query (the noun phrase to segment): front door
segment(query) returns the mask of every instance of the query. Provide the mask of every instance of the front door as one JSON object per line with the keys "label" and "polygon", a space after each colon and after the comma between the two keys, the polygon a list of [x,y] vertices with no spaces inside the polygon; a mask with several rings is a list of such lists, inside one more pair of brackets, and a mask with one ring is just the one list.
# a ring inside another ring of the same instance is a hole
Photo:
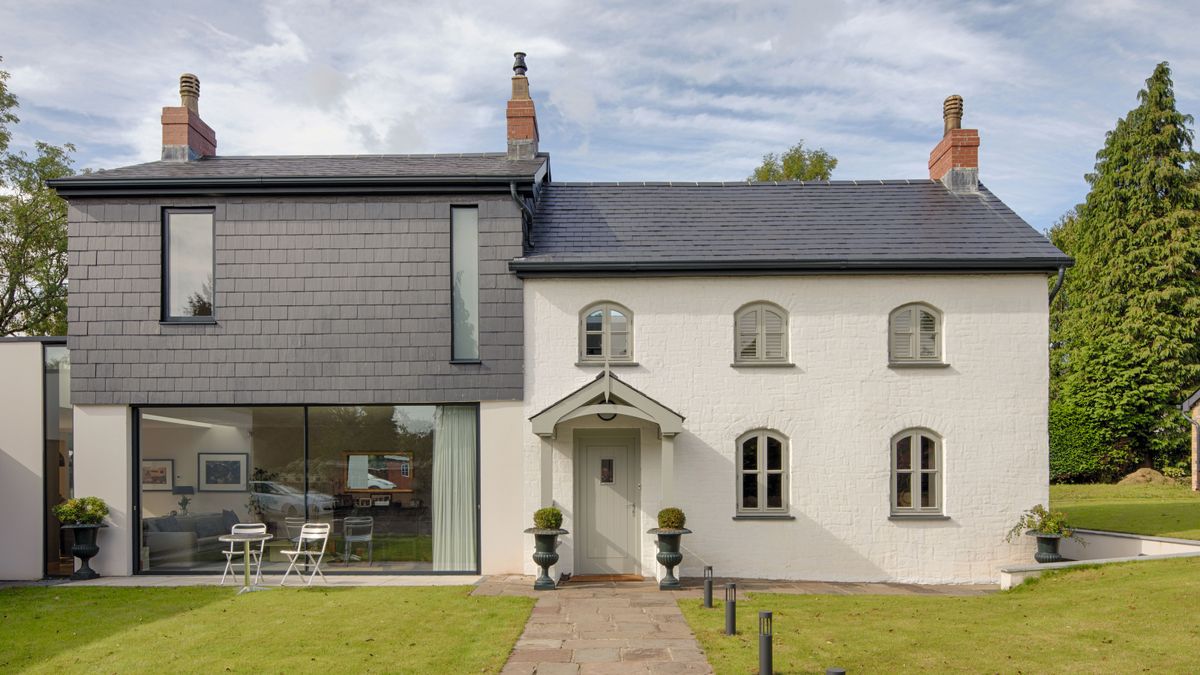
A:
{"label": "front door", "polygon": [[639,571],[638,495],[639,485],[639,461],[636,430],[625,432],[581,432],[576,436],[575,463],[577,549],[575,562],[576,574],[633,574]]}

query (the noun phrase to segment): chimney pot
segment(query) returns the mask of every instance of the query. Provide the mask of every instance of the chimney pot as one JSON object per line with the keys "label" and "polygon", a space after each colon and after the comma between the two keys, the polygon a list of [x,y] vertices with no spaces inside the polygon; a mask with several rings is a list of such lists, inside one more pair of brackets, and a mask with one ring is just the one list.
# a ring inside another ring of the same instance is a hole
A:
{"label": "chimney pot", "polygon": [[950,96],[945,99],[943,108],[944,126],[944,135],[949,133],[952,129],[960,129],[963,115],[963,98],[959,95],[955,94]]}
{"label": "chimney pot", "polygon": [[198,114],[198,101],[200,90],[200,82],[196,75],[189,73],[185,73],[180,76],[180,88],[181,106],[186,108],[191,111]]}
{"label": "chimney pot", "polygon": [[527,69],[525,62],[526,53],[522,52],[515,52],[514,55],[515,59],[513,67],[514,73],[518,76],[525,76]]}

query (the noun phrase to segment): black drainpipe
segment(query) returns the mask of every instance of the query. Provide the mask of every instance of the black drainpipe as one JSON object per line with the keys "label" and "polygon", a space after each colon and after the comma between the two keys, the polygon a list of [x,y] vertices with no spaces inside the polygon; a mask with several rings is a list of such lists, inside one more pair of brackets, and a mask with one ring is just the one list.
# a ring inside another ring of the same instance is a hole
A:
{"label": "black drainpipe", "polygon": [[1061,288],[1065,279],[1065,266],[1059,266],[1057,273],[1057,279],[1049,294],[1049,302],[1053,302],[1054,298]]}
{"label": "black drainpipe", "polygon": [[532,212],[518,193],[515,181],[510,181],[510,191],[512,199],[518,206],[522,213],[522,221],[523,241],[525,248],[531,248],[533,244],[532,239],[533,216]]}

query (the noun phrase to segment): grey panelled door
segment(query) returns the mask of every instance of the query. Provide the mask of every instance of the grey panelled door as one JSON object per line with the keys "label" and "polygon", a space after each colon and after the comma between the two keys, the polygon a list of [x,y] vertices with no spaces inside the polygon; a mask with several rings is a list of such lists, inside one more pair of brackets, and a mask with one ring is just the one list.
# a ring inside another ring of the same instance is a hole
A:
{"label": "grey panelled door", "polygon": [[578,499],[576,505],[579,546],[576,556],[576,574],[629,574],[638,572],[637,492],[638,456],[635,436],[631,435],[581,436],[575,462]]}

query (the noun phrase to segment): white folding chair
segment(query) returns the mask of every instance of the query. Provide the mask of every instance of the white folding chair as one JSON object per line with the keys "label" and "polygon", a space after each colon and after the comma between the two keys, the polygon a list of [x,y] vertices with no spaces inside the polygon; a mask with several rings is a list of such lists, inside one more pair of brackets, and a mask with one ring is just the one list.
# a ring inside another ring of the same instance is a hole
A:
{"label": "white folding chair", "polygon": [[[232,569],[232,561],[236,558],[244,557],[244,544],[239,542],[229,542],[230,549],[221,551],[226,558],[226,565],[223,572],[220,584],[221,586]],[[266,539],[257,543],[257,551],[252,543],[250,550],[251,562],[255,565],[256,584],[261,581],[261,565]],[[260,523],[254,524],[234,524],[231,531],[234,534],[242,533],[267,534],[267,525]]]}
{"label": "white folding chair", "polygon": [[[284,585],[288,576],[296,567],[301,558],[305,558],[305,565],[312,564],[314,569],[307,582],[309,586],[318,574],[328,583],[320,568],[331,529],[331,525],[327,523],[305,523],[301,529],[295,549],[279,551],[289,559],[290,563],[280,584]],[[302,578],[303,573],[297,569],[298,573]],[[316,547],[319,542],[319,548]]]}

